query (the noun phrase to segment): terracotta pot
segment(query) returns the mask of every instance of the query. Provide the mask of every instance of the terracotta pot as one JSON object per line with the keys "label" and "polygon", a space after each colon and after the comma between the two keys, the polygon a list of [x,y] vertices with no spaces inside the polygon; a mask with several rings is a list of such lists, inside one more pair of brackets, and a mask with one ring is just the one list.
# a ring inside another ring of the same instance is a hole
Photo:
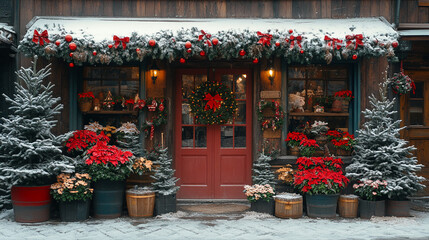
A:
{"label": "terracotta pot", "polygon": [[92,102],[90,101],[82,101],[80,102],[79,103],[79,108],[81,112],[87,112],[91,110],[92,106]]}
{"label": "terracotta pot", "polygon": [[332,104],[332,108],[331,111],[334,112],[342,112],[343,110],[343,105],[342,101],[338,100],[334,100]]}

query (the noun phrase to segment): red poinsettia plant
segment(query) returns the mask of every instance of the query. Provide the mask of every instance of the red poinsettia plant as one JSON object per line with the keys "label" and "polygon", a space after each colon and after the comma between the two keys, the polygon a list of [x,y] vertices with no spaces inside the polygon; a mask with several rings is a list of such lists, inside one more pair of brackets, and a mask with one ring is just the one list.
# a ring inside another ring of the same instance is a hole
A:
{"label": "red poinsettia plant", "polygon": [[355,140],[354,135],[347,133],[349,132],[344,132],[340,135],[342,136],[338,139],[332,139],[331,141],[333,144],[335,148],[339,149],[348,150],[346,151],[352,150],[354,145],[355,145]]}
{"label": "red poinsettia plant", "polygon": [[76,130],[78,131],[74,131],[72,136],[66,141],[66,149],[68,153],[74,152],[81,153],[87,150],[98,142],[100,141],[102,142],[106,142],[106,143],[110,141],[109,137],[107,136],[102,132],[99,135],[95,132],[88,130]]}
{"label": "red poinsettia plant", "polygon": [[326,134],[328,138],[328,140],[338,139],[336,140],[338,140],[342,138],[342,132],[340,132],[337,130],[329,130]]}
{"label": "red poinsettia plant", "polygon": [[316,143],[316,140],[310,139],[302,139],[300,143],[299,149],[300,153],[302,156],[311,157],[320,146]]}
{"label": "red poinsettia plant", "polygon": [[300,191],[311,195],[316,194],[337,194],[346,186],[349,181],[344,175],[342,171],[342,160],[330,157],[312,158],[302,157],[297,159],[298,169],[295,173],[294,178],[294,186]]}
{"label": "red poinsettia plant", "polygon": [[132,153],[128,151],[123,151],[115,146],[110,146],[105,142],[99,141],[91,148],[87,151],[84,159],[87,166],[89,174],[93,177],[93,182],[101,179],[105,180],[120,181],[125,180],[130,173],[133,162],[131,158],[134,157]]}
{"label": "red poinsettia plant", "polygon": [[339,91],[334,94],[334,98],[341,100],[350,101],[355,97],[352,95],[352,91],[350,90],[341,90],[343,91]]}
{"label": "red poinsettia plant", "polygon": [[307,139],[307,136],[305,134],[297,132],[289,132],[285,141],[286,141],[289,146],[292,147],[299,146],[301,142],[301,140],[306,139]]}
{"label": "red poinsettia plant", "polygon": [[126,101],[125,99],[124,105],[126,106],[130,105],[134,106],[135,102],[134,99],[127,99]]}
{"label": "red poinsettia plant", "polygon": [[93,94],[93,92],[89,91],[91,92],[88,92],[78,93],[78,97],[79,99],[77,100],[85,102],[87,101],[90,101],[96,98],[95,97]]}

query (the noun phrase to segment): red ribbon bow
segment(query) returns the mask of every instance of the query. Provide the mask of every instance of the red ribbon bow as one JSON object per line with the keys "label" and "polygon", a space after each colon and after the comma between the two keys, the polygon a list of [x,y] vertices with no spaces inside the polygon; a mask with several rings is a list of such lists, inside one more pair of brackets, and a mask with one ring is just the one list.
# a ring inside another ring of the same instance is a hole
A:
{"label": "red ribbon bow", "polygon": [[341,47],[341,44],[343,41],[336,38],[331,38],[326,35],[325,36],[324,40],[327,41],[328,41],[327,46],[331,47],[332,46],[335,51],[335,47],[338,51]]}
{"label": "red ribbon bow", "polygon": [[204,37],[206,37],[205,45],[206,43],[208,46],[212,46],[212,44],[210,40],[211,36],[212,35],[207,33],[203,30],[201,30],[201,33],[203,34],[199,35],[198,39],[199,41],[203,40]]}
{"label": "red ribbon bow", "polygon": [[119,44],[122,43],[123,49],[126,49],[126,43],[130,42],[129,41],[129,37],[119,38],[119,37],[115,35],[114,34],[113,39],[115,42],[115,48],[118,48]]}
{"label": "red ribbon bow", "polygon": [[362,34],[358,34],[356,35],[346,35],[347,44],[346,47],[347,47],[351,44],[353,44],[352,40],[355,40],[355,51],[358,47],[359,46],[363,46],[363,36]]}
{"label": "red ribbon bow", "polygon": [[34,33],[32,41],[36,44],[41,44],[39,45],[43,46],[45,42],[48,43],[50,43],[50,40],[48,38],[48,32],[49,31],[45,30],[40,34],[39,33],[37,30],[34,30]]}
{"label": "red ribbon bow", "polygon": [[301,42],[302,40],[302,36],[299,36],[301,35],[294,37],[296,36],[291,35],[288,40],[287,38],[286,41],[289,42],[290,42],[290,49],[294,48],[295,40],[300,49],[302,48]]}
{"label": "red ribbon bow", "polygon": [[213,96],[209,93],[208,92],[205,96],[204,100],[207,101],[208,101],[205,107],[205,110],[213,109],[213,113],[214,112],[221,106],[221,102],[224,100],[219,96],[221,95],[217,94],[214,96]]}
{"label": "red ribbon bow", "polygon": [[263,46],[267,45],[270,46],[271,44],[272,35],[270,34],[264,34],[259,31],[257,33],[258,37],[260,37],[259,41],[258,42],[258,43],[263,45]]}

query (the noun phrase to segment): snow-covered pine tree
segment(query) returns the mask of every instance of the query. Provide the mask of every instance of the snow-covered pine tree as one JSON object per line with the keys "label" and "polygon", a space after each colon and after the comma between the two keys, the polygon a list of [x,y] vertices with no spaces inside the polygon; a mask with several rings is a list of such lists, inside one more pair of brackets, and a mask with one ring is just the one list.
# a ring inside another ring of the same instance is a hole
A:
{"label": "snow-covered pine tree", "polygon": [[44,86],[43,79],[50,75],[50,65],[36,72],[36,64],[37,58],[33,61],[34,68],[21,68],[16,74],[21,79],[23,84],[15,83],[15,93],[12,98],[4,94],[5,99],[11,105],[9,108],[11,114],[6,118],[3,117],[0,122],[0,181],[2,184],[3,190],[6,194],[0,197],[0,205],[10,202],[10,190],[13,185],[22,185],[29,184],[33,185],[42,184],[46,184],[46,180],[54,176],[62,170],[70,170],[74,168],[69,158],[63,157],[58,138],[50,132],[57,122],[54,118],[54,114],[59,114],[63,106],[59,104],[60,98],[53,98],[52,88],[55,86],[50,82]]}
{"label": "snow-covered pine tree", "polygon": [[255,163],[253,165],[253,177],[252,175],[253,184],[257,184],[262,185],[268,184],[272,186],[273,188],[275,185],[275,176],[273,172],[272,170],[271,172],[271,166],[270,161],[273,159],[269,156],[262,153],[261,153],[259,157]]}
{"label": "snow-covered pine tree", "polygon": [[159,194],[166,195],[170,195],[174,194],[179,190],[179,186],[176,186],[176,182],[179,180],[174,175],[175,171],[172,167],[172,159],[168,157],[168,149],[164,147],[164,149],[155,150],[159,152],[159,157],[157,161],[154,161],[154,165],[160,165],[154,170],[155,172],[153,176],[150,176],[155,180],[152,184],[155,191]]}
{"label": "snow-covered pine tree", "polygon": [[381,94],[379,100],[373,95],[369,97],[372,110],[368,109],[364,110],[363,113],[366,120],[361,129],[357,131],[358,135],[356,139],[355,152],[351,164],[346,169],[346,176],[356,180],[368,179],[371,180],[386,180],[388,184],[386,189],[383,193],[393,200],[405,200],[407,196],[411,195],[425,186],[419,183],[425,179],[416,175],[416,171],[419,171],[423,165],[417,163],[417,158],[410,153],[416,149],[412,146],[409,146],[407,141],[400,138],[400,132],[403,128],[400,127],[401,120],[395,120],[394,115],[398,112],[394,110],[395,99],[391,100],[387,97],[388,79],[386,81],[380,84],[379,94]]}
{"label": "snow-covered pine tree", "polygon": [[141,145],[138,134],[125,134],[122,138],[121,140],[117,140],[117,146],[124,150],[132,152],[135,157],[142,157],[145,155],[143,147]]}

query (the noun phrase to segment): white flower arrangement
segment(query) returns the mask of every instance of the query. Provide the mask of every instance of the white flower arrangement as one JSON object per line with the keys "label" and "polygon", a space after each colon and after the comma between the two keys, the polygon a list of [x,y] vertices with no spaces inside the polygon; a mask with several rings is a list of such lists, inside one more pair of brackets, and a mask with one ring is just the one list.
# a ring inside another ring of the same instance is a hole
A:
{"label": "white flower arrangement", "polygon": [[137,128],[135,124],[130,122],[125,122],[127,123],[123,123],[120,128],[117,129],[116,132],[120,132],[126,134],[139,134],[140,132]]}
{"label": "white flower arrangement", "polygon": [[103,126],[96,121],[94,122],[89,123],[89,125],[85,125],[84,128],[85,130],[94,131],[92,132],[97,132],[103,130]]}
{"label": "white flower arrangement", "polygon": [[256,184],[251,186],[250,185],[246,185],[245,184],[243,193],[244,192],[250,202],[254,202],[260,199],[263,200],[268,201],[272,199],[272,197],[275,193],[273,188],[268,184],[262,185]]}

